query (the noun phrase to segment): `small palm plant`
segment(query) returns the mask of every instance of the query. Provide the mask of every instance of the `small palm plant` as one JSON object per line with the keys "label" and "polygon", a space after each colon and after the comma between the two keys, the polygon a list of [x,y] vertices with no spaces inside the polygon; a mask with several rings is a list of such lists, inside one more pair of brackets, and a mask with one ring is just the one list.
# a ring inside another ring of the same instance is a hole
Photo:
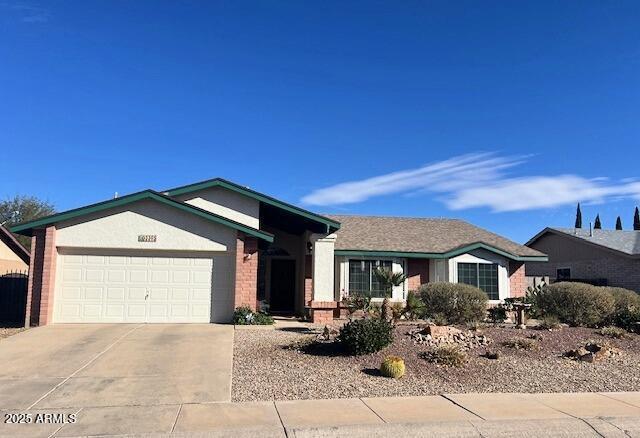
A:
{"label": "small palm plant", "polygon": [[383,288],[385,296],[383,301],[381,315],[382,319],[389,321],[393,318],[393,312],[389,300],[392,294],[393,287],[403,284],[407,277],[402,273],[395,273],[390,269],[379,267],[374,272],[377,279],[381,284]]}

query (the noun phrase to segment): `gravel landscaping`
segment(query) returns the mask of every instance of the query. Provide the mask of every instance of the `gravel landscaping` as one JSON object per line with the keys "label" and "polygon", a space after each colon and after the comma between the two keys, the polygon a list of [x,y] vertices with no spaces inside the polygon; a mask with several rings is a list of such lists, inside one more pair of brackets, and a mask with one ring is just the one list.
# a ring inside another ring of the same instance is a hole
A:
{"label": "gravel landscaping", "polygon": [[[377,354],[356,357],[346,356],[331,344],[313,348],[305,348],[320,332],[309,332],[295,327],[272,330],[235,330],[232,401],[242,401],[425,395],[472,392],[545,392],[640,391],[640,335],[630,334],[622,339],[612,339],[598,334],[597,330],[585,328],[564,328],[556,331],[520,330],[510,327],[485,327],[480,332],[491,340],[489,345],[472,348],[468,353],[469,361],[465,366],[458,368],[433,364],[420,357],[421,353],[431,350],[432,346],[415,344],[409,333],[417,327],[409,324],[396,326],[393,344]],[[590,340],[621,350],[621,354],[593,363],[571,360],[563,357],[563,353],[583,346]],[[386,355],[396,355],[404,358],[407,372],[403,378],[396,380],[379,376],[378,367]],[[531,350],[509,348],[502,343],[514,338],[533,338],[537,346]],[[499,359],[493,360],[483,356],[488,350],[499,354]]]}
{"label": "gravel landscaping", "polygon": [[22,327],[18,328],[6,328],[0,327],[0,339],[5,338],[6,338],[13,335],[25,330],[26,329]]}

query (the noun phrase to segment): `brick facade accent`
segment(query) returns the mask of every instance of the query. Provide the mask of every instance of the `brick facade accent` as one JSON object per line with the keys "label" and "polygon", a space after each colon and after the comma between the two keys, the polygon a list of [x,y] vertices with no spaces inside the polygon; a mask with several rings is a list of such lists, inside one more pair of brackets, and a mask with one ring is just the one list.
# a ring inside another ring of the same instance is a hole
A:
{"label": "brick facade accent", "polygon": [[304,305],[309,306],[313,298],[313,288],[312,265],[312,255],[305,255],[304,278]]}
{"label": "brick facade accent", "polygon": [[313,324],[319,324],[323,325],[332,324],[334,315],[334,310],[330,309],[311,309],[311,316]]}
{"label": "brick facade accent", "polygon": [[257,237],[247,236],[242,233],[238,232],[236,242],[236,267],[235,290],[235,300],[234,307],[244,306],[248,306],[256,311],[257,305],[258,258],[259,258]]}
{"label": "brick facade accent", "polygon": [[408,289],[410,291],[414,291],[418,289],[421,285],[427,283],[429,280],[429,259],[413,259],[411,258],[407,260],[407,267]]}
{"label": "brick facade accent", "polygon": [[57,252],[55,244],[55,226],[50,226],[45,229],[36,229],[33,233],[31,249],[30,272],[28,285],[26,313],[25,316],[25,326],[32,326],[45,325],[51,322],[53,307],[53,297],[55,285],[55,277]]}
{"label": "brick facade accent", "polygon": [[509,266],[510,297],[524,297],[526,293],[527,283],[525,273],[525,266],[524,262],[509,261]]}
{"label": "brick facade accent", "polygon": [[335,312],[339,309],[338,302],[334,301],[310,301],[311,311],[311,315],[312,323],[317,324],[328,324],[332,323],[334,316]]}

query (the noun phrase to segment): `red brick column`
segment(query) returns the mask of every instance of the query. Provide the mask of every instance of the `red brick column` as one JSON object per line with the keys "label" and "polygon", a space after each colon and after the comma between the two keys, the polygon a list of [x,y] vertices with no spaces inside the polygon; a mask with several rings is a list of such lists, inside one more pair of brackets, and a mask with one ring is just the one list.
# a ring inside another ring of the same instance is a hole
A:
{"label": "red brick column", "polygon": [[409,291],[414,291],[418,289],[421,285],[427,283],[429,280],[429,259],[417,259],[409,258],[407,261],[407,267],[408,287]]}
{"label": "red brick column", "polygon": [[257,307],[257,291],[258,269],[258,242],[255,237],[247,236],[242,233],[238,232],[236,248],[236,267],[235,290],[235,303],[233,307],[248,306],[255,310]]}
{"label": "red brick column", "polygon": [[509,266],[510,297],[524,297],[526,293],[527,284],[525,274],[525,266],[524,262],[509,261]]}
{"label": "red brick column", "polygon": [[304,305],[309,306],[313,298],[313,294],[312,259],[311,255],[305,255],[304,280]]}
{"label": "red brick column", "polygon": [[45,229],[40,229],[34,230],[32,239],[31,252],[25,321],[25,326],[29,326],[46,325],[51,322],[53,306],[53,298],[55,283],[56,262],[57,252],[55,244],[55,226],[50,226]]}
{"label": "red brick column", "polygon": [[334,312],[338,307],[338,303],[334,301],[323,302],[313,301],[310,303],[311,307],[311,318],[313,324],[321,324],[325,325],[333,323]]}

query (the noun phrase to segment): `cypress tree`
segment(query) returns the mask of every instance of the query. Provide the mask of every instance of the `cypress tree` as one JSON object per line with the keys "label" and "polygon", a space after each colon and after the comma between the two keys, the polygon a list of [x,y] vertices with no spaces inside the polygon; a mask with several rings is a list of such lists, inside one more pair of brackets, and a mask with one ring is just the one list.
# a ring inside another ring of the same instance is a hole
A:
{"label": "cypress tree", "polygon": [[600,229],[602,228],[601,221],[598,213],[595,219],[594,225],[594,229]]}
{"label": "cypress tree", "polygon": [[616,230],[623,230],[622,224],[620,216],[618,216],[616,222]]}
{"label": "cypress tree", "polygon": [[636,230],[640,230],[640,213],[638,207],[636,207],[635,210],[633,225],[633,229]]}
{"label": "cypress tree", "polygon": [[577,206],[575,224],[575,228],[582,228],[582,215],[580,205],[580,203],[578,203]]}

